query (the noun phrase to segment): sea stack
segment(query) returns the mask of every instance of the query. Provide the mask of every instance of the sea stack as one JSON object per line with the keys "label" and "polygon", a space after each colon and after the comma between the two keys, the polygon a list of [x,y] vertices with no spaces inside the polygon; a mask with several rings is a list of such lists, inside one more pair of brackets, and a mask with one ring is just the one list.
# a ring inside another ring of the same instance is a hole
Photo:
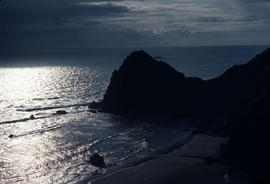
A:
{"label": "sea stack", "polygon": [[147,113],[156,113],[160,112],[171,113],[179,112],[183,113],[190,109],[190,105],[194,103],[203,84],[203,80],[196,78],[188,78],[184,76],[184,74],[177,71],[168,64],[162,61],[157,61],[144,51],[140,50],[132,53],[126,58],[118,70],[114,71],[109,85],[102,101],[98,103],[90,104],[90,107],[97,108],[101,108],[101,111],[117,113],[127,113],[134,112],[142,114]]}

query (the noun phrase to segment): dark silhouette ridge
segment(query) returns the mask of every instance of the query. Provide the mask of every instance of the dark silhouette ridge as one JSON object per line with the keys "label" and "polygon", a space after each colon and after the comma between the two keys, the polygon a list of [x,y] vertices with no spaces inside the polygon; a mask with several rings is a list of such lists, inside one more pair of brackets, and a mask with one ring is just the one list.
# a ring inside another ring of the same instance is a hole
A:
{"label": "dark silhouette ridge", "polygon": [[[232,132],[228,147],[225,153],[225,158],[228,159],[229,163],[234,165],[239,166],[247,172],[252,179],[252,183],[259,184],[270,184],[270,151],[269,144],[270,136],[269,132],[270,128],[270,94],[257,98],[254,102],[253,102],[239,112],[239,114],[233,118],[231,122]],[[268,80],[268,85],[270,84],[270,80]]]}
{"label": "dark silhouette ridge", "polygon": [[136,113],[137,115],[154,113],[157,114],[169,114],[173,113],[180,116],[187,115],[195,116],[201,119],[210,119],[221,122],[229,120],[232,115],[237,113],[238,109],[245,106],[262,92],[266,88],[264,80],[264,76],[268,74],[270,66],[269,61],[270,49],[269,49],[258,55],[247,64],[234,66],[218,77],[211,80],[205,81],[199,78],[189,78],[184,76],[184,74],[177,71],[165,62],[157,61],[143,51],[136,51],[126,58],[118,70],[114,71],[109,85],[102,101],[97,103],[93,103],[88,106],[92,108],[100,109],[105,112],[110,112],[123,114],[128,113]]}
{"label": "dark silhouette ridge", "polygon": [[90,156],[90,163],[95,166],[100,167],[105,167],[106,166],[103,156],[98,155],[100,154],[95,153],[94,154]]}
{"label": "dark silhouette ridge", "polygon": [[258,184],[270,184],[270,150],[269,146],[270,134],[270,51],[269,48],[244,65],[237,65],[232,67],[219,77],[206,81],[196,78],[186,78],[183,73],[178,72],[167,64],[161,61],[157,61],[143,51],[137,51],[128,56],[118,70],[114,70],[110,83],[102,101],[90,104],[91,108],[101,109],[103,111],[124,114],[132,112],[139,114],[164,114],[187,115],[201,119],[203,127],[208,131],[213,125],[219,127],[213,133],[228,131],[231,138],[227,147],[224,152],[223,159],[228,161],[228,164],[239,166],[249,174],[253,183]]}
{"label": "dark silhouette ridge", "polygon": [[165,62],[155,60],[144,51],[135,51],[125,59],[119,69],[114,71],[109,85],[103,99],[100,103],[94,103],[90,104],[90,108],[99,108],[103,111],[117,113],[133,113],[135,112],[139,114],[163,112],[165,113],[188,112],[187,109],[191,108],[190,104],[194,104],[196,100],[197,92],[201,90],[204,82],[198,78],[188,78],[184,76],[184,74],[177,71]]}
{"label": "dark silhouette ridge", "polygon": [[213,113],[217,116],[223,116],[226,121],[228,119],[236,113],[238,113],[238,110],[248,105],[252,101],[259,97],[259,96],[269,92],[269,83],[267,83],[270,72],[270,49],[268,49],[257,56],[246,64],[233,66],[220,76],[214,79],[210,80],[205,83],[204,99],[202,105],[208,104],[208,110]]}
{"label": "dark silhouette ridge", "polygon": [[[225,157],[229,160],[229,162],[240,166],[249,174],[252,180],[252,183],[261,184],[266,184],[270,183],[270,151],[269,144],[270,136],[269,132],[270,128],[270,60],[270,49],[257,56],[247,64],[245,69],[249,68],[249,72],[245,75],[252,75],[253,78],[249,77],[249,86],[251,83],[254,88],[245,90],[250,90],[247,97],[249,97],[237,111],[231,116],[231,120],[228,122],[231,129],[231,137]],[[244,83],[242,87],[248,85]]]}

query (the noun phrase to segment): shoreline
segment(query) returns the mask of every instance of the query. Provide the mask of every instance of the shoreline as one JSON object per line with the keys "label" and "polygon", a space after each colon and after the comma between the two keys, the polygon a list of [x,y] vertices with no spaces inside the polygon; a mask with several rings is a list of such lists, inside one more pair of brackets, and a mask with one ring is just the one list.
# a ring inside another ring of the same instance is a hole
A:
{"label": "shoreline", "polygon": [[[139,166],[152,160],[157,159],[160,157],[166,156],[167,155],[181,148],[182,147],[194,138],[194,136],[198,134],[196,130],[192,129],[191,129],[190,133],[183,138],[183,139],[178,141],[171,145],[165,148],[162,148],[152,153],[152,154],[140,159],[128,162],[121,166],[111,167],[107,168],[107,170],[105,173],[101,173],[96,175],[95,174],[91,176],[85,178],[77,182],[77,183],[82,184],[87,182],[91,182],[114,174],[115,173],[119,172],[119,171],[135,167]],[[104,168],[101,168],[97,170],[101,170]]]}
{"label": "shoreline", "polygon": [[[217,150],[221,143],[227,142],[227,138],[216,137],[203,134],[199,134],[191,133],[188,140],[184,138],[185,143],[179,147],[173,150],[168,153],[166,153],[132,166],[123,168],[116,171],[97,178],[96,179],[88,180],[88,182],[92,184],[119,183],[130,183],[128,184],[137,183],[147,183],[160,184],[166,182],[170,179],[169,183],[173,183],[177,181],[181,181],[181,174],[183,178],[187,178],[183,180],[186,181],[188,176],[191,180],[195,178],[191,176],[197,174],[201,176],[201,177],[208,176],[208,178],[200,181],[210,181],[206,179],[211,179],[215,178],[216,183],[225,183],[223,176],[226,166],[214,163],[213,165],[206,164],[204,158],[209,157],[216,157],[218,153]],[[205,171],[204,175],[198,174]],[[210,177],[213,175],[215,177]]]}

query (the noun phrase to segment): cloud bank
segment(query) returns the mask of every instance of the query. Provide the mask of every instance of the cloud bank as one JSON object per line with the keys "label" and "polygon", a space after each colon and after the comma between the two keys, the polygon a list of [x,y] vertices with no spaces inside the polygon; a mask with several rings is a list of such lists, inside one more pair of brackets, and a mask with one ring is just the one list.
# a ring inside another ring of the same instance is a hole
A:
{"label": "cloud bank", "polygon": [[237,45],[270,44],[270,0],[227,0],[225,1],[215,0],[109,0],[3,0],[0,3],[0,50],[66,48],[95,47],[127,47],[150,46],[181,46],[204,45]]}

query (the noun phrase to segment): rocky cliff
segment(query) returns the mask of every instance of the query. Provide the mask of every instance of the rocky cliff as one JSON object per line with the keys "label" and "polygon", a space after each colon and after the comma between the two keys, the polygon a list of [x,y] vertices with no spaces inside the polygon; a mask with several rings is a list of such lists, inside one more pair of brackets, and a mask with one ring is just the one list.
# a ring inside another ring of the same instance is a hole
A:
{"label": "rocky cliff", "polygon": [[136,51],[130,54],[124,61],[118,70],[114,71],[109,85],[102,101],[98,103],[91,104],[90,107],[99,108],[103,111],[117,113],[129,113],[136,112],[137,114],[158,113],[172,113],[180,115],[190,115],[205,118],[210,116],[215,119],[227,120],[241,109],[261,95],[269,92],[269,86],[266,79],[270,72],[270,48],[254,58],[246,64],[234,66],[226,71],[220,76],[211,80],[205,81],[199,78],[195,78],[185,77],[183,73],[179,72],[163,61],[157,61],[143,51]]}
{"label": "rocky cliff", "polygon": [[157,115],[163,114],[170,115],[184,115],[199,118],[204,122],[213,122],[206,125],[205,128],[219,124],[220,131],[224,131],[225,126],[231,137],[225,155],[230,164],[239,166],[248,173],[251,178],[253,183],[263,184],[270,183],[270,151],[269,147],[270,133],[270,49],[267,50],[258,55],[246,64],[234,66],[218,77],[207,81],[197,78],[189,78],[180,73],[164,62],[155,60],[149,55],[143,51],[136,51],[127,57],[119,69],[114,71],[110,83],[102,101],[97,103],[89,104],[93,108],[99,108],[103,111],[124,114],[129,113]]}
{"label": "rocky cliff", "polygon": [[198,93],[201,89],[204,83],[204,81],[198,78],[189,78],[184,76],[184,74],[177,71],[165,62],[155,60],[144,51],[135,51],[126,58],[118,70],[114,71],[109,85],[103,99],[100,103],[92,105],[92,107],[99,106],[104,112],[125,113],[130,113],[134,112],[142,114],[147,113],[174,113],[178,112],[185,113],[191,110],[191,104],[194,104],[197,100]]}

